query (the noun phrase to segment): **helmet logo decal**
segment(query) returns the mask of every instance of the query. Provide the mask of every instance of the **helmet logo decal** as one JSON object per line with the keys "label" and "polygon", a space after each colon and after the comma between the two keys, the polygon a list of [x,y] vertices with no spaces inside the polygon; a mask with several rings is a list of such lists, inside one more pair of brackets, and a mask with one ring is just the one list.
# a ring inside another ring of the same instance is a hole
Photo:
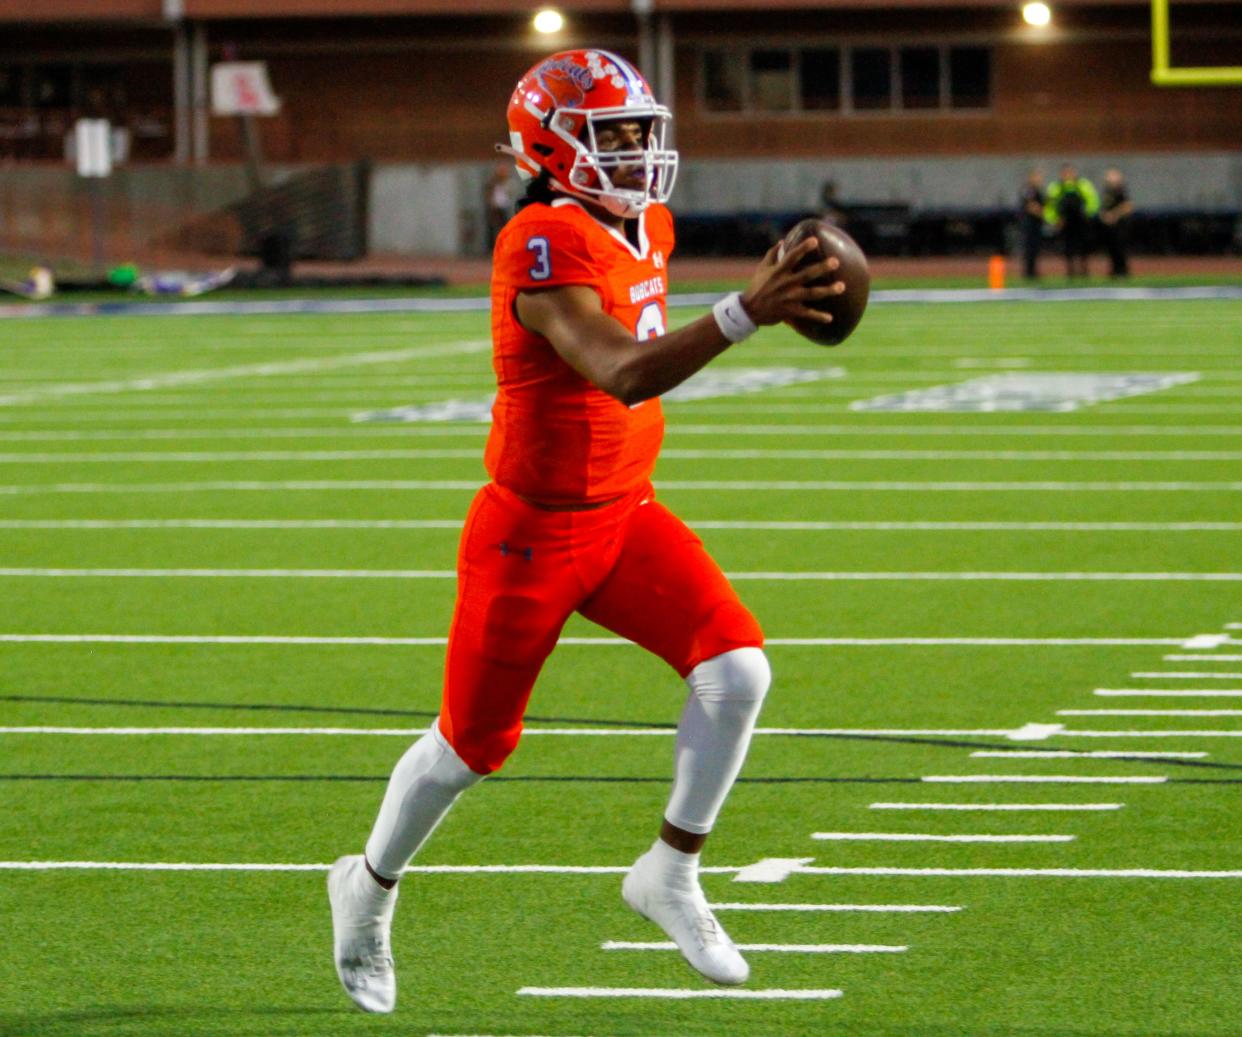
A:
{"label": "helmet logo decal", "polygon": [[593,88],[594,83],[591,72],[572,61],[558,58],[551,58],[543,63],[535,72],[535,78],[543,89],[555,101],[555,108],[571,108],[578,107],[585,101],[586,93]]}
{"label": "helmet logo decal", "polygon": [[618,89],[625,89],[631,97],[642,97],[649,94],[645,83],[632,66],[620,58],[606,52],[588,51],[586,55],[588,65],[593,76],[597,80],[608,77],[612,86]]}

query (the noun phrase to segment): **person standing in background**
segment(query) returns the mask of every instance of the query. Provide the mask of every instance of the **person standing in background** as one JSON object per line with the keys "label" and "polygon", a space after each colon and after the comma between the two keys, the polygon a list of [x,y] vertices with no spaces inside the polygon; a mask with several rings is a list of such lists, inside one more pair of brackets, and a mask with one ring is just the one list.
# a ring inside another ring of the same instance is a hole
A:
{"label": "person standing in background", "polygon": [[494,247],[498,235],[513,213],[515,194],[511,165],[507,162],[497,162],[485,185],[485,206],[488,248]]}
{"label": "person standing in background", "polygon": [[1110,276],[1116,278],[1129,277],[1128,256],[1131,218],[1134,210],[1123,174],[1116,167],[1106,170],[1098,220],[1103,240],[1111,261]]}
{"label": "person standing in background", "polygon": [[1088,275],[1089,233],[1091,222],[1099,209],[1099,199],[1095,187],[1087,178],[1078,176],[1076,168],[1072,163],[1062,165],[1059,179],[1048,187],[1044,219],[1063,237],[1068,277]]}
{"label": "person standing in background", "polygon": [[1039,278],[1038,261],[1044,230],[1044,212],[1046,203],[1043,172],[1038,169],[1031,169],[1020,194],[1020,224],[1023,254],[1023,272],[1025,278],[1034,280]]}
{"label": "person standing in background", "polygon": [[824,182],[821,189],[819,218],[833,225],[844,228],[849,221],[845,205],[839,200],[837,183],[831,179]]}

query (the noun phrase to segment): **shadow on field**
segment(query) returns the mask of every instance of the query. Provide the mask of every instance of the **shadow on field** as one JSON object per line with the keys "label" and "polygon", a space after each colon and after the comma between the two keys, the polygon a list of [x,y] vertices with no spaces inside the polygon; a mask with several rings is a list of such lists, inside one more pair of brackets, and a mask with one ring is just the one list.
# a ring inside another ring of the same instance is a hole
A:
{"label": "shadow on field", "polygon": [[306,1033],[311,1017],[359,1016],[348,1004],[337,1007],[227,1007],[200,1005],[163,1006],[99,1005],[75,1010],[0,1014],[0,1037],[86,1037],[93,1034],[115,1036],[135,1033],[188,1035],[193,1034],[270,1035]]}

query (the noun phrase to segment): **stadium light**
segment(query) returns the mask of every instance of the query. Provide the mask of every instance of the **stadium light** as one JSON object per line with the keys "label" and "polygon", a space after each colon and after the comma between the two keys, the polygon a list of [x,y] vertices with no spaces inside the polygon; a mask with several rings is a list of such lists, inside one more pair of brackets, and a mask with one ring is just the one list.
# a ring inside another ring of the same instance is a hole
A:
{"label": "stadium light", "polygon": [[1051,8],[1041,0],[1032,0],[1022,5],[1022,16],[1025,23],[1035,27],[1045,27],[1051,23]]}
{"label": "stadium light", "polygon": [[550,8],[545,8],[537,12],[533,19],[533,26],[536,31],[543,34],[552,34],[560,31],[564,25],[564,18],[558,10]]}

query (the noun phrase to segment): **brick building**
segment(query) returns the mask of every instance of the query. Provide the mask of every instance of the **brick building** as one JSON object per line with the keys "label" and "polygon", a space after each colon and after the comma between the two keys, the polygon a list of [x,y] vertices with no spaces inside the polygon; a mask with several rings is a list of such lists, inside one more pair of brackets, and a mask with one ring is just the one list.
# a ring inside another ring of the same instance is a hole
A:
{"label": "brick building", "polygon": [[[283,109],[258,125],[262,152],[269,163],[308,164],[370,158],[382,167],[428,164],[467,175],[469,193],[503,134],[502,113],[513,83],[539,54],[566,46],[604,45],[638,60],[659,94],[673,101],[685,171],[679,202],[697,213],[734,208],[793,209],[809,203],[824,176],[840,177],[859,195],[946,207],[1008,205],[1022,170],[1033,161],[1051,165],[1064,157],[1122,163],[1146,179],[1147,198],[1165,206],[1242,207],[1242,88],[1167,88],[1152,86],[1150,11],[1145,0],[1053,0],[1054,22],[1042,31],[1022,24],[1016,3],[985,0],[777,0],[777,6],[739,0],[572,0],[562,6],[567,24],[557,36],[539,36],[530,26],[531,7],[492,0],[267,0],[44,0],[33,17],[26,1],[0,0],[0,161],[62,162],[66,128],[81,114],[103,114],[129,129],[135,163],[235,164],[244,154],[238,121],[209,115],[206,84],[209,65],[226,57],[266,61]],[[1238,3],[1181,0],[1174,11],[1174,64],[1242,64],[1242,15]]]}

